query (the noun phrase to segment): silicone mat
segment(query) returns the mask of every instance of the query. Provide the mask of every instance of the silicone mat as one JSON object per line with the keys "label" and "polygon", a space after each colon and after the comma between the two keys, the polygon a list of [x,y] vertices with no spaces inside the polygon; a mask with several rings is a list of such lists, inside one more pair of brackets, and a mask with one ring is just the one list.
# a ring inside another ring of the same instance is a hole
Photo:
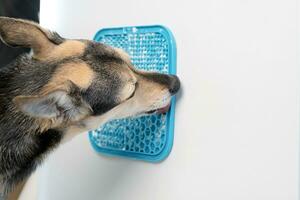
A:
{"label": "silicone mat", "polygon": [[[167,157],[172,149],[174,132],[175,97],[172,97],[171,106],[167,114],[155,114],[146,116],[116,120],[107,123],[95,130],[90,132],[89,136],[92,146],[96,151],[101,153],[126,157],[152,162],[157,162],[161,161]],[[170,30],[162,26],[141,26],[137,27],[108,28],[98,31],[94,38],[95,41],[107,44],[111,46],[121,48],[129,54],[135,67],[139,69],[158,72],[168,74],[176,74],[176,47],[175,40]]]}

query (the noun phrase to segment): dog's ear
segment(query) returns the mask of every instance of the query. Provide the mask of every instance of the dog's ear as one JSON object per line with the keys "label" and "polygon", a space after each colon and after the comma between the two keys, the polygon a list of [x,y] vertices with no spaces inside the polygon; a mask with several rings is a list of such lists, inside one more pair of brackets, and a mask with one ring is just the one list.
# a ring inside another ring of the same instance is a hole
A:
{"label": "dog's ear", "polygon": [[25,47],[33,49],[34,56],[41,56],[45,54],[58,44],[62,38],[55,34],[57,33],[53,33],[44,29],[37,24],[33,22],[25,20],[5,17],[0,17],[0,38],[3,42],[9,46],[16,47]]}
{"label": "dog's ear", "polygon": [[54,120],[59,118],[63,121],[73,122],[78,121],[89,115],[91,113],[91,109],[89,105],[82,100],[82,98],[73,92],[72,93],[61,90],[57,90],[42,96],[18,96],[14,98],[14,102],[18,109],[24,113],[32,117],[42,119],[52,119]]}

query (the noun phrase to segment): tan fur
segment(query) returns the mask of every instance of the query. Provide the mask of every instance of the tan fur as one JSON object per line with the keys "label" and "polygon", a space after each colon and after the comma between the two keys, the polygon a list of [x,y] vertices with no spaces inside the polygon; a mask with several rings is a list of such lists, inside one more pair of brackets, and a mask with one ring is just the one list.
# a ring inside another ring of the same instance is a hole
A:
{"label": "tan fur", "polygon": [[124,86],[122,90],[120,92],[118,96],[118,98],[122,101],[124,101],[130,97],[135,90],[135,81],[128,81]]}
{"label": "tan fur", "polygon": [[63,65],[58,68],[54,74],[54,75],[47,85],[43,88],[42,93],[43,94],[45,94],[58,89],[62,89],[68,91],[69,84],[68,86],[67,81],[71,81],[79,87],[83,89],[85,89],[89,87],[93,80],[95,76],[93,71],[87,63],[81,62],[76,63],[72,62],[73,63],[68,63]]}
{"label": "tan fur", "polygon": [[[48,119],[37,119],[35,122],[41,132],[48,130],[52,128],[59,128],[63,129],[67,127],[70,127],[67,129],[70,129],[75,132],[78,132],[78,130],[81,130],[80,133],[84,132],[82,128],[83,127],[78,126],[78,121],[83,121],[83,120],[88,117],[86,115],[77,116],[80,117],[76,120],[79,120],[74,122],[72,121],[62,121],[62,120],[58,118]],[[80,125],[80,122],[79,123]]]}
{"label": "tan fur", "polygon": [[48,60],[59,59],[79,55],[83,53],[86,46],[84,42],[73,40],[68,40],[63,43],[59,45],[52,43],[49,39],[52,33],[45,29],[39,26],[38,24],[31,21],[19,19],[13,19],[5,17],[1,17],[0,22],[0,29],[5,30],[5,34],[1,33],[0,38],[4,43],[28,47],[32,48],[33,52],[33,58],[40,60]]}
{"label": "tan fur", "polygon": [[63,43],[59,45],[49,47],[52,49],[50,49],[44,53],[34,57],[40,60],[48,60],[61,59],[73,56],[77,56],[83,54],[84,51],[86,47],[86,44],[80,41],[72,40],[68,40]]}
{"label": "tan fur", "polygon": [[61,121],[57,121],[56,119],[36,119],[36,125],[40,128],[38,129],[42,132],[50,129],[51,128],[55,128],[59,127],[60,124],[61,126]]}
{"label": "tan fur", "polygon": [[0,20],[0,29],[5,30],[6,30],[5,34],[1,34],[0,39],[5,43],[9,45],[12,44],[21,46],[30,47],[33,49],[34,55],[38,57],[41,56],[45,55],[54,48],[55,44],[54,44],[49,40],[47,36],[51,34],[50,33],[42,28],[37,24],[33,22],[25,20],[17,19],[11,19],[6,17],[2,17]]}
{"label": "tan fur", "polygon": [[7,200],[18,200],[19,197],[21,193],[26,182],[26,180],[23,181],[17,185],[16,185],[14,189],[8,196]]}
{"label": "tan fur", "polygon": [[131,61],[130,57],[127,52],[120,48],[114,48],[115,50],[119,55],[122,59],[128,63],[131,63]]}
{"label": "tan fur", "polygon": [[121,109],[118,108],[118,105],[117,107],[106,113],[100,116],[89,116],[82,120],[80,124],[74,124],[70,126],[66,129],[64,137],[62,142],[64,143],[69,141],[75,137],[76,136],[80,134],[88,131],[93,130],[99,127],[108,121],[112,119],[116,118]]}

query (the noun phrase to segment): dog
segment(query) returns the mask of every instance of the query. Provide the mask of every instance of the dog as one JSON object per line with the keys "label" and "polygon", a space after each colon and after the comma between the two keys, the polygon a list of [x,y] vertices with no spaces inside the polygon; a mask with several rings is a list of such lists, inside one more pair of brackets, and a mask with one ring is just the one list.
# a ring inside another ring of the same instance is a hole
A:
{"label": "dog", "polygon": [[0,17],[0,38],[7,45],[13,47],[26,47],[32,50],[29,54],[23,54],[7,66],[0,70],[0,192],[4,198],[19,183],[26,179],[42,161],[49,152],[60,144],[79,134],[92,130],[111,120],[134,116],[150,114],[156,112],[166,112],[170,103],[171,96],[176,94],[180,88],[180,82],[177,76],[136,70],[130,60],[129,55],[122,50],[100,43],[88,40],[71,40],[63,38],[58,34],[45,29],[33,22],[24,20],[5,17]]}

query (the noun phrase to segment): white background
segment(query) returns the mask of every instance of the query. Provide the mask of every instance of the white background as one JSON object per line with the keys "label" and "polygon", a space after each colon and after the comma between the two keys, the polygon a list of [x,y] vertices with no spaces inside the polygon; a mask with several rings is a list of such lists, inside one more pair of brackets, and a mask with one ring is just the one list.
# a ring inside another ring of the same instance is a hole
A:
{"label": "white background", "polygon": [[173,32],[177,41],[178,53],[178,74],[182,82],[182,94],[177,104],[174,148],[169,158],[161,164],[151,164],[117,158],[107,158],[94,153],[88,141],[86,133],[55,151],[39,171],[38,184],[38,200],[201,200],[296,200],[298,196],[299,182],[299,102],[298,95],[299,63],[297,59],[297,0],[151,0],[147,1],[137,0],[110,1],[90,0],[41,0],[41,24],[56,31],[66,38],[92,38],[98,29],[105,27],[135,25],[160,24],[168,26]]}

